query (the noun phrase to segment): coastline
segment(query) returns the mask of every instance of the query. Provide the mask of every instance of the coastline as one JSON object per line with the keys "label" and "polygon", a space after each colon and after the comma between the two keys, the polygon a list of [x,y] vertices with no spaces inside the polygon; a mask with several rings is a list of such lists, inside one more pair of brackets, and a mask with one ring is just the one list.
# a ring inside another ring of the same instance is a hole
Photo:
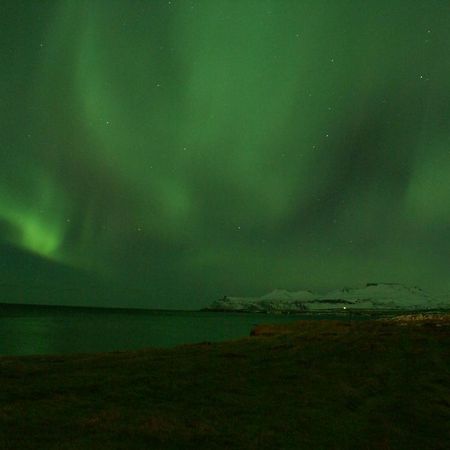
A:
{"label": "coastline", "polygon": [[96,449],[188,448],[205,449],[232,448],[349,448],[442,449],[450,438],[450,430],[446,426],[450,417],[450,315],[446,314],[438,320],[369,320],[348,322],[341,320],[297,321],[287,325],[266,325],[254,328],[251,337],[224,342],[183,345],[174,348],[91,354],[8,357],[0,357],[0,447],[6,449],[83,448]]}

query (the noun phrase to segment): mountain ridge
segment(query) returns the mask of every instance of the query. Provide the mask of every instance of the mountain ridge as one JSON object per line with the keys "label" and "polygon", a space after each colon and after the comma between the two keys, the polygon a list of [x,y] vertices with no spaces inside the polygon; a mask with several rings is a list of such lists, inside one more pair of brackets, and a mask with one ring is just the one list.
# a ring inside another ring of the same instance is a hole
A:
{"label": "mountain ridge", "polygon": [[388,309],[411,310],[441,308],[446,308],[450,307],[449,297],[442,297],[432,296],[417,286],[406,286],[399,283],[377,283],[371,282],[362,287],[337,289],[323,294],[315,293],[309,290],[293,291],[282,289],[276,289],[260,297],[240,297],[226,296],[211,303],[207,310],[219,311],[265,312],[302,312],[326,310],[343,310]]}

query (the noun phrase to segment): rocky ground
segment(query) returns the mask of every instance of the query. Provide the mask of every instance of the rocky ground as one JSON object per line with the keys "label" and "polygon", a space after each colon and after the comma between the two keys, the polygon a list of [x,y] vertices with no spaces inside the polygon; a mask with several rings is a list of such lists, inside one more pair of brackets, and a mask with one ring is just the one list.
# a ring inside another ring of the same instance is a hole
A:
{"label": "rocky ground", "polygon": [[216,344],[204,343],[173,348],[101,354],[0,358],[0,446],[2,450],[17,449],[303,449],[448,449],[450,433],[450,316],[409,315],[390,319],[359,321],[304,320],[287,325],[255,327],[250,338]]}
{"label": "rocky ground", "polygon": [[382,320],[400,323],[403,324],[410,323],[414,323],[418,325],[443,326],[450,326],[450,314],[446,313],[438,313],[435,312],[431,313],[405,314],[385,319]]}

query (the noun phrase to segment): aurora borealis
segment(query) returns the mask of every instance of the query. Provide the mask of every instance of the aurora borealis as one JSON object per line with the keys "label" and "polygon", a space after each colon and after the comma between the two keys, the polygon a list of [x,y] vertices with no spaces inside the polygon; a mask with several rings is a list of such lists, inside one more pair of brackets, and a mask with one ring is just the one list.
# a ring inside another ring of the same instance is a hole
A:
{"label": "aurora borealis", "polygon": [[[73,296],[53,300],[87,305],[197,308],[224,294],[258,295],[277,287],[292,289],[326,289],[375,281],[394,281],[440,291],[450,290],[450,3],[446,0],[369,0],[362,5],[352,0],[186,0],[156,1],[92,0],[30,1],[8,0],[0,5],[0,118],[0,273],[5,299],[46,302],[14,294],[18,285],[54,289],[73,288]],[[89,293],[100,285],[103,295],[97,298]],[[120,297],[108,294],[120,288]],[[127,296],[134,289],[141,294]]]}

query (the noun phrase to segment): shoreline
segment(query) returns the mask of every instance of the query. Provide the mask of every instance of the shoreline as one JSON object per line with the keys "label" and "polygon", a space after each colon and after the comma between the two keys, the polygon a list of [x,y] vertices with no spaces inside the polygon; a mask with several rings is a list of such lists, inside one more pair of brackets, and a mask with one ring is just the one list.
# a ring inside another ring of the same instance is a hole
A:
{"label": "shoreline", "polygon": [[331,320],[299,320],[289,324],[261,325],[253,329],[253,336],[219,343],[204,342],[165,349],[145,349],[110,353],[0,357],[0,448],[21,450],[57,448],[98,449],[261,449],[284,448],[344,449],[363,448],[374,450],[382,448],[403,449],[419,448],[442,449],[450,438],[450,431],[446,425],[450,417],[450,314],[444,314],[438,321],[436,317],[413,320],[411,315],[395,320],[386,319],[357,321]]}

